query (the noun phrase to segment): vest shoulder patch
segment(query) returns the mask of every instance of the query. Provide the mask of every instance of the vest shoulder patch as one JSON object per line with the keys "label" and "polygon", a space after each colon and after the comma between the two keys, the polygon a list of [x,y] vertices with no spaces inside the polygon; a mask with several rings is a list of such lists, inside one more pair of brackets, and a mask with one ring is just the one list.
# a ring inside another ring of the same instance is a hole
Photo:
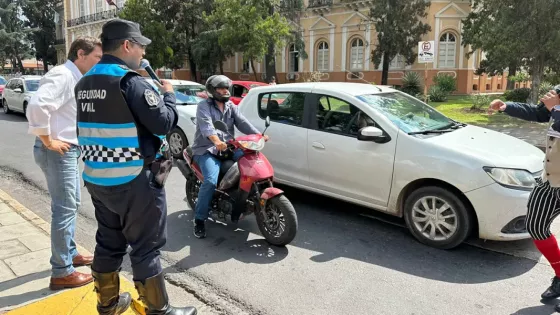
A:
{"label": "vest shoulder patch", "polygon": [[148,103],[149,106],[156,106],[159,104],[160,98],[152,89],[145,89],[144,95],[147,103]]}

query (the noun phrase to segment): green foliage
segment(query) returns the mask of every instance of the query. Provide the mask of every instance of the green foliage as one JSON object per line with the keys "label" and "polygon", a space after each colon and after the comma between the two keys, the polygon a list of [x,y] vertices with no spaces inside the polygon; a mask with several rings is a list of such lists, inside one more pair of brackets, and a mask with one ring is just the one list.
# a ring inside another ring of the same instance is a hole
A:
{"label": "green foliage", "polygon": [[57,61],[56,49],[54,48],[56,36],[56,26],[54,20],[56,9],[59,2],[58,0],[37,0],[35,1],[28,1],[22,8],[24,16],[28,19],[25,23],[25,26],[31,28],[32,34],[29,39],[34,42],[35,53],[35,57],[43,62],[45,72],[48,70],[48,65],[56,65]]}
{"label": "green foliage", "polygon": [[229,56],[233,55],[233,51],[226,51],[226,47],[219,45],[219,31],[212,30],[200,34],[196,39],[192,41],[192,57],[201,71],[209,73],[216,73],[218,65],[220,68],[220,73],[223,73],[222,63],[226,61]]}
{"label": "green foliage", "polygon": [[480,110],[485,107],[489,106],[493,98],[489,95],[485,94],[472,94],[471,96],[470,94],[470,99],[472,102],[471,110]]}
{"label": "green foliage", "polygon": [[370,8],[369,17],[377,33],[377,39],[378,43],[375,45],[369,44],[375,47],[372,53],[372,60],[376,68],[384,61],[383,67],[382,84],[387,85],[389,64],[393,58],[399,54],[404,57],[408,65],[414,63],[417,55],[416,48],[423,35],[431,31],[431,26],[425,22],[427,15],[427,10],[430,5],[430,1],[420,0],[373,0]]}
{"label": "green foliage", "polygon": [[543,81],[540,86],[539,89],[539,99],[541,98],[550,91],[553,90],[554,86],[553,84],[549,82]]}
{"label": "green foliage", "polygon": [[128,0],[122,11],[120,12],[119,17],[125,19],[136,22],[140,24],[143,35],[151,39],[152,43],[146,48],[146,57],[150,62],[152,68],[159,68],[165,66],[172,67],[172,63],[168,62],[173,58],[174,50],[170,46],[170,42],[172,41],[173,33],[167,31],[165,25],[153,7],[154,2],[150,0]]}
{"label": "green foliage", "polygon": [[417,72],[411,71],[405,73],[402,79],[402,86],[401,91],[402,91],[412,96],[415,96],[421,93],[422,86],[422,80],[420,76]]}
{"label": "green foliage", "polygon": [[524,103],[528,101],[531,91],[531,89],[527,88],[517,88],[517,89],[506,91],[503,95],[506,101],[522,102]]}
{"label": "green foliage", "polygon": [[520,83],[521,82],[525,82],[530,80],[530,76],[525,72],[523,71],[519,71],[521,72],[518,72],[514,75],[513,76],[509,76],[508,79],[514,82]]}
{"label": "green foliage", "polygon": [[450,94],[439,86],[435,85],[434,85],[429,88],[428,94],[429,100],[429,101],[434,102],[442,102],[446,101],[449,95]]}
{"label": "green foliage", "polygon": [[[276,12],[271,15],[269,14],[271,1],[267,0],[215,0],[213,13],[207,17],[206,22],[210,25],[217,25],[220,31],[218,34],[218,43],[224,51],[233,51],[242,53],[245,61],[250,61],[252,65],[254,60],[260,60],[268,51],[269,44],[274,44],[274,46],[283,46],[284,42],[294,39],[287,19]],[[257,76],[255,71],[255,79],[258,80]],[[251,67],[256,71],[254,66]]]}
{"label": "green foliage", "polygon": [[22,60],[28,58],[32,57],[34,52],[32,44],[28,37],[34,33],[32,29],[26,27],[24,22],[20,17],[20,12],[22,12],[24,6],[28,5],[28,0],[0,0],[0,49],[9,61],[10,60],[14,69],[18,68],[20,72],[24,72]]}
{"label": "green foliage", "polygon": [[456,91],[456,85],[457,87],[456,78],[448,74],[437,74],[433,79],[434,84],[440,88],[443,91],[449,94],[450,93]]}

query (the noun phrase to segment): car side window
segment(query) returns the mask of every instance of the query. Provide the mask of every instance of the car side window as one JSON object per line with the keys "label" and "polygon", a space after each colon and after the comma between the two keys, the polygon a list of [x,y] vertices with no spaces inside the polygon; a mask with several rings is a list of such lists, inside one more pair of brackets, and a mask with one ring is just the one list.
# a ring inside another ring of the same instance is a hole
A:
{"label": "car side window", "polygon": [[243,86],[239,85],[233,85],[232,92],[232,96],[241,98],[244,93],[248,93],[248,89]]}
{"label": "car side window", "polygon": [[9,80],[7,85],[6,86],[7,89],[13,90],[14,86],[14,81],[16,80]]}
{"label": "car side window", "polygon": [[268,93],[259,95],[259,116],[264,120],[268,115],[271,121],[298,126],[302,126],[304,115],[304,106],[306,93],[298,92],[293,92],[291,93]]}
{"label": "car side window", "polygon": [[317,110],[316,114],[317,118],[317,129],[321,131],[343,135],[357,137],[358,133],[360,129],[369,126],[376,126],[375,122],[366,114],[357,107],[343,100],[329,96],[323,95],[319,95],[317,99]]}

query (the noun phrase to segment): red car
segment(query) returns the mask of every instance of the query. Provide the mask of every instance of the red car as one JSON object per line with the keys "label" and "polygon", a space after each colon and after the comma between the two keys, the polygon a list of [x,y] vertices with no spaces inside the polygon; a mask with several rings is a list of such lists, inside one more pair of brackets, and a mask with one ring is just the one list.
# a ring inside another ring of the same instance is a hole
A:
{"label": "red car", "polygon": [[7,81],[4,77],[0,76],[0,100],[1,100],[3,96],[3,92],[5,87],[5,85],[7,82]]}
{"label": "red car", "polygon": [[251,88],[259,86],[265,86],[269,85],[267,83],[252,81],[232,81],[232,86],[230,90],[230,94],[231,94],[230,100],[237,106],[246,95]]}

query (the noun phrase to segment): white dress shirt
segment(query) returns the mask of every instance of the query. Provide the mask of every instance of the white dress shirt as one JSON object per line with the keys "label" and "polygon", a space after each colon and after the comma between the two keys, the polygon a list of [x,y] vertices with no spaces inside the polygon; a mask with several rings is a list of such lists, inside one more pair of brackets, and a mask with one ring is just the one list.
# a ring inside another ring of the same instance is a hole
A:
{"label": "white dress shirt", "polygon": [[77,113],[74,89],[82,74],[72,61],[68,60],[65,64],[59,65],[53,68],[49,71],[41,78],[39,88],[34,94],[29,102],[26,115],[29,123],[29,128],[28,133],[36,135],[50,135],[52,139],[58,140],[73,144],[78,145],[76,126]]}

